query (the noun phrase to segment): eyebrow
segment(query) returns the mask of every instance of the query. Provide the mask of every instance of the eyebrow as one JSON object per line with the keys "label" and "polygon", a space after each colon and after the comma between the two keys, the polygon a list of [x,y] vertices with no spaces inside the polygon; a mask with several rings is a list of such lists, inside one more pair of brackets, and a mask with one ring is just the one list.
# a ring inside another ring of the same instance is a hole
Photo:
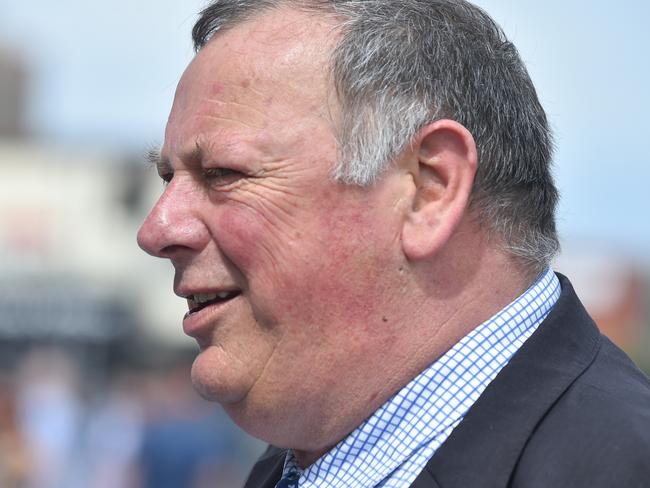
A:
{"label": "eyebrow", "polygon": [[157,170],[158,174],[162,175],[168,173],[172,170],[170,161],[162,156],[160,148],[152,148],[145,153],[145,159],[149,166],[154,166]]}

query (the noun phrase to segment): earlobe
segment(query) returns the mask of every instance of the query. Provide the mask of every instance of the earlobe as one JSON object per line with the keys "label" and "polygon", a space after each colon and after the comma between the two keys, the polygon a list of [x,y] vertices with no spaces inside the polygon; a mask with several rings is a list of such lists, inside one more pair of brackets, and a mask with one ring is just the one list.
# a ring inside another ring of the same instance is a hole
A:
{"label": "earlobe", "polygon": [[417,187],[412,208],[406,218],[402,230],[402,246],[407,259],[415,261],[432,257],[448,242],[466,213],[477,165],[477,152],[473,137],[465,127],[455,121],[447,120],[440,120],[426,126],[419,131],[413,146],[413,154],[417,156],[417,168],[414,168],[414,181]]}

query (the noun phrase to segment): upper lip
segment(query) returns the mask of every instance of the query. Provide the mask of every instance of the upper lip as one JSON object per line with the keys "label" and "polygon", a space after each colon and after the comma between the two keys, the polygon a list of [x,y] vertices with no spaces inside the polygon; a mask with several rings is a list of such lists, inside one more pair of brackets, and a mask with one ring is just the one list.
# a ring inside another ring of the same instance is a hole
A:
{"label": "upper lip", "polygon": [[204,287],[194,287],[178,286],[174,291],[175,294],[180,297],[186,299],[193,299],[197,295],[216,294],[238,292],[242,291],[238,288],[233,286],[231,287],[218,287],[214,288]]}

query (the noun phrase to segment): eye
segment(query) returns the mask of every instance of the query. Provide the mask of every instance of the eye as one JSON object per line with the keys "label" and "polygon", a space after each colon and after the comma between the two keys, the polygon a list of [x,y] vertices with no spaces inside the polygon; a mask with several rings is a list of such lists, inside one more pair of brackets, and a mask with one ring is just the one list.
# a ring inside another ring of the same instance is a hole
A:
{"label": "eye", "polygon": [[244,174],[239,171],[228,168],[219,167],[217,168],[208,168],[203,171],[203,177],[206,182],[213,186],[218,186],[231,184],[244,177]]}
{"label": "eye", "polygon": [[171,181],[174,175],[174,173],[172,172],[168,172],[164,173],[160,173],[159,176],[162,180],[164,186],[167,186]]}

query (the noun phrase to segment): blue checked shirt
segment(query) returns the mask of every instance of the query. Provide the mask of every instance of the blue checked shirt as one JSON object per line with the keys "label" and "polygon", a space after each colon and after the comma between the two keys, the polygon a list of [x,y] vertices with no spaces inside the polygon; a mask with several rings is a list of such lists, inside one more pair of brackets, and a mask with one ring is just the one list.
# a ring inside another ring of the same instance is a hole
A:
{"label": "blue checked shirt", "polygon": [[408,488],[488,385],[549,313],[560,295],[560,282],[550,268],[522,295],[494,316],[476,328],[390,399],[354,431],[331,450],[304,471],[298,466],[292,451],[287,451],[282,478],[292,473],[297,481],[291,481],[290,486],[304,488]]}

